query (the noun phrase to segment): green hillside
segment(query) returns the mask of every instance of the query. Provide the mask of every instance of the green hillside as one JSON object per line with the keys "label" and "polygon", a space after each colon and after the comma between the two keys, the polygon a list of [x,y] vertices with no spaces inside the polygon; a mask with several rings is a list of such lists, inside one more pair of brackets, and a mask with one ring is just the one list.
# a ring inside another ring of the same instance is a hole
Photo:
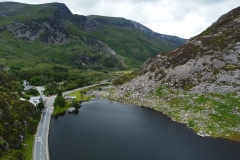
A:
{"label": "green hillside", "polygon": [[[104,69],[111,70],[119,70],[135,68],[140,66],[145,60],[151,56],[176,48],[179,44],[169,40],[159,38],[151,32],[142,31],[137,28],[114,25],[103,20],[99,20],[99,16],[91,16],[87,17],[79,15],[73,15],[69,9],[64,4],[58,3],[53,3],[38,5],[32,5],[10,2],[1,2],[0,9],[0,66],[6,66],[12,69],[21,70],[38,68],[51,68],[55,65],[63,66],[69,69],[92,70],[100,70]],[[109,22],[118,20],[120,18],[105,17]],[[124,19],[125,23],[131,23],[132,21]],[[142,27],[151,31],[150,29],[138,23]]]}

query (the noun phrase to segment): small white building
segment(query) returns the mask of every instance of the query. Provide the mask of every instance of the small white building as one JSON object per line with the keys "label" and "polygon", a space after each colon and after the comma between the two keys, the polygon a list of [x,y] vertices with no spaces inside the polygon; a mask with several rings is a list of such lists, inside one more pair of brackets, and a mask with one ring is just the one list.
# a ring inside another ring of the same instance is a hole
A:
{"label": "small white building", "polygon": [[33,86],[29,84],[30,83],[26,80],[24,80],[23,83],[24,89],[25,91],[30,89],[34,87]]}
{"label": "small white building", "polygon": [[19,99],[22,101],[26,101],[26,99],[22,98]]}
{"label": "small white building", "polygon": [[39,96],[35,96],[37,97],[30,97],[30,98],[29,102],[36,106],[40,103],[41,99],[41,97]]}
{"label": "small white building", "polygon": [[29,85],[29,82],[26,80],[24,80],[23,83],[23,85]]}

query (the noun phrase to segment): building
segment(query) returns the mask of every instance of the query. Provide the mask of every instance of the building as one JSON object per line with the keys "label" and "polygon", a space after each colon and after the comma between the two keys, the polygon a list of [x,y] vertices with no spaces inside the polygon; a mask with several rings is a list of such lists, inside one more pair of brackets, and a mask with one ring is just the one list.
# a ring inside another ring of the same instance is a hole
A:
{"label": "building", "polygon": [[37,97],[30,97],[30,98],[29,102],[36,106],[42,101],[41,97],[39,96],[35,96]]}

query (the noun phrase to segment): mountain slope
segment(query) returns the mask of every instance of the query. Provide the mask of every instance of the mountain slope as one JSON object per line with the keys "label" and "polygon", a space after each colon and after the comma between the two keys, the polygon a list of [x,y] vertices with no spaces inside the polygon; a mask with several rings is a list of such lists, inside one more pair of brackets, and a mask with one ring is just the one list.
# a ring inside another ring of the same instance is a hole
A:
{"label": "mountain slope", "polygon": [[137,22],[130,20],[128,20],[124,18],[108,17],[92,15],[87,17],[98,22],[105,25],[109,26],[113,26],[130,29],[136,29],[146,34],[147,36],[152,35],[160,39],[169,41],[174,43],[179,46],[185,43],[186,39],[180,38],[176,36],[172,36],[158,33],[155,32],[143,25]]}
{"label": "mountain slope", "polygon": [[239,12],[240,8],[239,7],[224,15],[220,19],[198,36],[192,38],[182,46],[172,51],[161,54],[150,58],[139,68],[139,75],[147,79],[151,79],[152,83],[157,84],[163,84],[170,87],[175,88],[187,89],[193,93],[201,93],[210,92],[223,93],[232,92],[236,91],[240,95],[240,81],[239,77],[240,73],[240,41]]}
{"label": "mountain slope", "polygon": [[171,39],[158,38],[154,32],[147,34],[137,28],[125,28],[117,26],[108,25],[103,22],[93,18],[79,15],[73,15],[66,5],[59,3],[53,3],[37,5],[32,5],[10,2],[0,2],[0,41],[1,53],[0,65],[16,68],[41,67],[47,68],[57,64],[80,69],[119,69],[137,67],[149,57],[155,55],[159,52],[171,50],[184,43],[184,39],[175,42]]}
{"label": "mountain slope", "polygon": [[173,51],[167,52],[151,57],[142,65],[138,71],[138,76],[129,82],[121,86],[112,94],[107,95],[115,99],[121,99],[122,101],[150,107],[160,111],[170,116],[175,120],[186,124],[203,136],[209,135],[219,137],[224,137],[240,141],[240,109],[239,105],[240,97],[240,16],[240,7],[237,7],[228,13],[222,16],[214,23],[202,33],[190,39],[183,45]]}

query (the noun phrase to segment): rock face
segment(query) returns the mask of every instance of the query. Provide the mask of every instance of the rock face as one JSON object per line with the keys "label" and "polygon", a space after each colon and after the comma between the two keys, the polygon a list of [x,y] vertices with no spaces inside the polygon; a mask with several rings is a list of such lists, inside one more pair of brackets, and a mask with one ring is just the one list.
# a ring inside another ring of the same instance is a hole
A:
{"label": "rock face", "polygon": [[172,51],[168,52],[149,58],[141,67],[138,72],[138,77],[120,87],[117,91],[119,95],[125,95],[126,93],[130,93],[130,97],[143,97],[156,89],[157,86],[163,85],[175,89],[183,89],[192,93],[221,93],[236,92],[240,96],[240,7],[239,7],[220,17],[219,19],[203,32],[187,41],[184,45]]}
{"label": "rock face", "polygon": [[[41,5],[37,8],[37,15],[41,16],[41,13],[51,13],[50,16],[42,17],[38,19],[30,19],[26,21],[22,21],[18,19],[13,19],[9,24],[5,26],[5,29],[9,30],[15,37],[19,38],[23,38],[28,41],[33,41],[39,39],[44,42],[50,44],[54,44],[58,43],[63,44],[69,39],[71,34],[68,25],[74,25],[80,27],[88,31],[100,28],[101,25],[96,22],[92,20],[88,20],[85,16],[74,16],[65,4],[57,3],[53,3],[49,4],[45,4]],[[24,18],[28,18],[25,12],[30,6],[23,4],[11,2],[5,2],[1,3],[1,7],[0,16],[5,18],[8,17],[13,17],[19,15],[17,14],[24,16]]]}

